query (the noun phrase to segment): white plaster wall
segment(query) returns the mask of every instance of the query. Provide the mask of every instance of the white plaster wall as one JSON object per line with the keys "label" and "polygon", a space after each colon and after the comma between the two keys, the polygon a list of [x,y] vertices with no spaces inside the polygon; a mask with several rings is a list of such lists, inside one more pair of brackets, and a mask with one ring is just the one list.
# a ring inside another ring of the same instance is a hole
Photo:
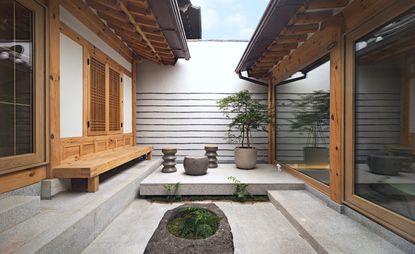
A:
{"label": "white plaster wall", "polygon": [[253,92],[267,92],[266,88],[240,79],[234,71],[246,47],[247,42],[200,41],[188,42],[191,58],[189,61],[179,59],[175,66],[161,66],[146,62],[138,66],[138,88],[137,92],[233,92],[240,90],[247,89]]}
{"label": "white plaster wall", "polygon": [[123,80],[124,86],[123,97],[124,107],[123,109],[124,117],[123,119],[124,133],[131,133],[132,131],[132,80],[129,76],[125,75],[124,74]]}
{"label": "white plaster wall", "polygon": [[[221,163],[232,163],[235,144],[230,144],[225,140],[227,125],[230,121],[218,109],[216,105],[217,100],[241,90],[247,89],[252,92],[253,96],[263,103],[267,104],[267,88],[240,79],[234,71],[247,44],[246,42],[194,41],[188,43],[191,56],[190,61],[178,60],[175,66],[161,66],[146,62],[139,65],[137,69],[137,100],[136,104],[137,120],[137,143],[155,146],[154,157],[161,156],[161,147],[174,147],[178,148],[177,161],[181,162],[186,155],[197,156],[204,155],[204,144],[215,144],[219,146],[218,158]],[[266,162],[268,145],[267,132],[257,132],[253,134],[258,153],[258,162]]]}
{"label": "white plaster wall", "polygon": [[60,96],[60,126],[61,132],[60,134],[62,138],[73,137],[78,137],[82,136],[83,110],[83,51],[82,46],[61,33],[60,36]]}
{"label": "white plaster wall", "polygon": [[97,35],[89,29],[80,21],[64,8],[60,5],[60,20],[82,36],[91,43],[105,53],[110,57],[121,65],[128,70],[132,69],[131,63],[122,56],[105,42]]}

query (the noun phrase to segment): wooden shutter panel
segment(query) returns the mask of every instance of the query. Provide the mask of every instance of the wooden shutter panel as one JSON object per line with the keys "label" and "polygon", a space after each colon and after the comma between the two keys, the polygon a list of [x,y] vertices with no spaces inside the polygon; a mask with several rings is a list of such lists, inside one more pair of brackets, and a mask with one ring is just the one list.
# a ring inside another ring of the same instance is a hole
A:
{"label": "wooden shutter panel", "polygon": [[105,72],[105,64],[96,59],[91,56],[90,63],[90,92],[89,105],[90,108],[89,113],[89,130],[91,134],[96,134],[105,133],[106,129],[105,119],[106,117],[106,95]]}
{"label": "wooden shutter panel", "polygon": [[119,73],[110,68],[109,75],[109,130],[112,131],[120,131],[121,129],[120,116],[121,112],[120,111],[121,105],[120,101],[121,83],[121,78]]}

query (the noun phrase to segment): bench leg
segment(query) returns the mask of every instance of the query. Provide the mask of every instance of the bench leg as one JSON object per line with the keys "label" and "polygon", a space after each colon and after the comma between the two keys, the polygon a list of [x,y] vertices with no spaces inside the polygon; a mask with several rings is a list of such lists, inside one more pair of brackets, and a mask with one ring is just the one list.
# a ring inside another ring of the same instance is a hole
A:
{"label": "bench leg", "polygon": [[98,191],[99,187],[99,176],[94,176],[96,177],[88,178],[88,192],[94,192]]}
{"label": "bench leg", "polygon": [[152,160],[152,152],[148,152],[150,153],[147,153],[146,159],[148,160]]}

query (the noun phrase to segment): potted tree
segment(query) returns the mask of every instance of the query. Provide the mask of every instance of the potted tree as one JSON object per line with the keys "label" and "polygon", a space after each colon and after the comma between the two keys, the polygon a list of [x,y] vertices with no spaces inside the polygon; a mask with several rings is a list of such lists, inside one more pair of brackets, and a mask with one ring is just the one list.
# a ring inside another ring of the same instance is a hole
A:
{"label": "potted tree", "polygon": [[232,119],[228,126],[227,139],[233,143],[239,143],[240,145],[235,148],[235,163],[237,168],[244,169],[251,169],[256,168],[257,154],[256,148],[252,144],[252,131],[266,131],[267,125],[273,121],[272,114],[269,113],[267,105],[262,104],[257,100],[253,99],[251,95],[247,90],[243,90],[232,95],[221,99],[217,102],[219,108],[227,118]]}
{"label": "potted tree", "polygon": [[330,94],[323,91],[315,91],[312,93],[301,97],[301,100],[290,100],[292,104],[296,109],[294,120],[291,120],[291,130],[296,131],[307,132],[307,145],[303,148],[304,162],[306,164],[319,164],[328,163],[329,159],[329,149],[325,146],[321,146],[321,144],[326,144],[326,138],[324,135],[324,128],[329,127],[330,107]]}

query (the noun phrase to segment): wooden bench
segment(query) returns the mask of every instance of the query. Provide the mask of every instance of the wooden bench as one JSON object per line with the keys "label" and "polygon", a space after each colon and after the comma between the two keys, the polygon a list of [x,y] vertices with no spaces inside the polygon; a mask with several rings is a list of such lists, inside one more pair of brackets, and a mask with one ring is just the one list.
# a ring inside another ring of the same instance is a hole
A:
{"label": "wooden bench", "polygon": [[126,146],[108,151],[89,155],[74,161],[66,162],[61,164],[53,169],[53,176],[56,178],[84,178],[88,179],[87,188],[89,192],[96,192],[99,188],[99,175],[125,163],[140,157],[146,154],[147,159],[151,159],[151,155],[154,147],[148,146],[142,146],[136,145],[134,146]]}

